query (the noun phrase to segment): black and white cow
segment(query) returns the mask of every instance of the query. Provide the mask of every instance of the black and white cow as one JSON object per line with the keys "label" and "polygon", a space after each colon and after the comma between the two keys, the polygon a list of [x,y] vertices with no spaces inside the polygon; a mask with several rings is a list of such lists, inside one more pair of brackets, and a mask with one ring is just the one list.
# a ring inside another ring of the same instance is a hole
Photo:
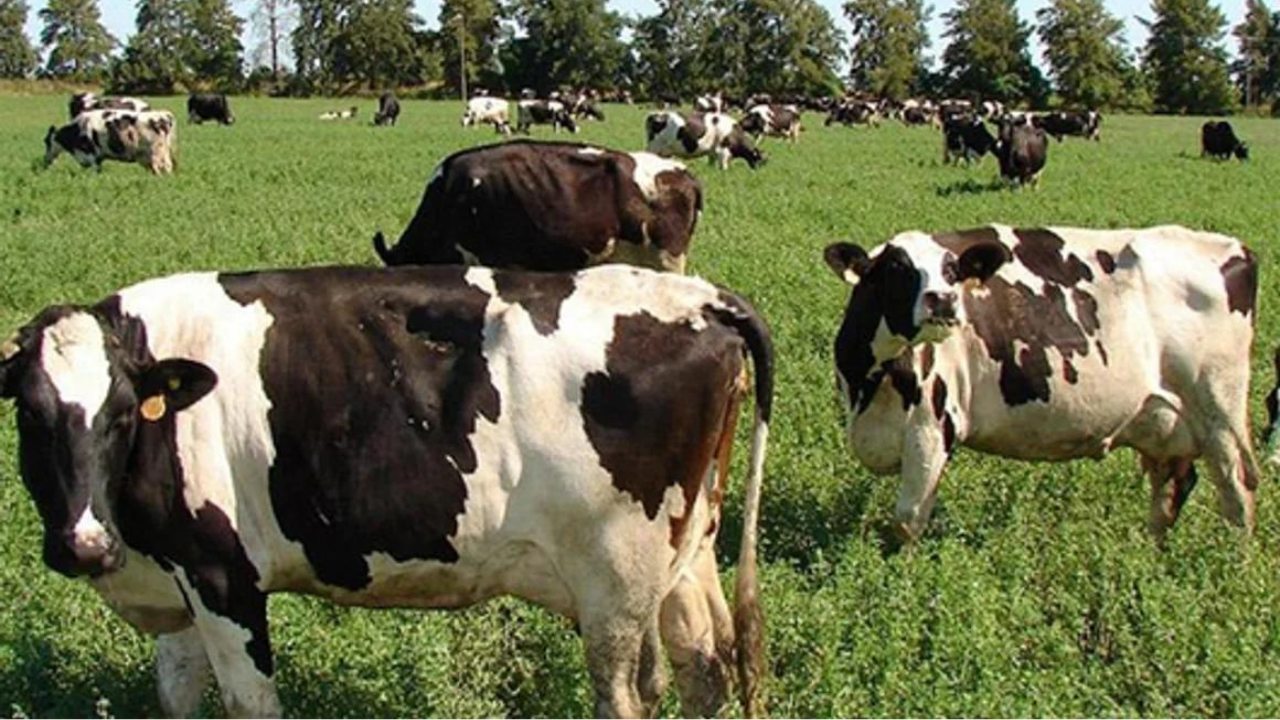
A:
{"label": "black and white cow", "polygon": [[[267,594],[289,590],[368,607],[454,608],[502,595],[520,596],[578,622],[601,716],[650,716],[663,691],[662,645],[670,652],[685,714],[714,712],[722,702],[736,660],[745,707],[751,713],[764,629],[756,582],[757,517],[772,392],[771,346],[766,325],[745,301],[702,280],[617,265],[570,274],[533,274],[454,266],[423,268],[318,268],[258,273],[181,275],[141,282],[91,306],[60,305],[45,309],[0,348],[0,395],[17,404],[19,470],[44,524],[44,562],[55,571],[84,579],[134,627],[157,636],[157,670],[162,712],[180,717],[196,710],[212,668],[229,716],[278,716]],[[733,618],[720,588],[714,549],[739,403],[748,392],[747,356],[754,367],[756,412]]]}
{"label": "black and white cow", "polygon": [[1202,157],[1208,156],[1215,159],[1224,160],[1228,159],[1233,155],[1241,161],[1249,160],[1249,145],[1239,140],[1229,122],[1225,121],[1208,121],[1202,126],[1201,139]]}
{"label": "black and white cow", "polygon": [[187,104],[188,116],[188,121],[193,124],[201,124],[206,121],[214,121],[222,125],[229,125],[235,123],[235,117],[231,111],[225,94],[194,93],[189,96]]}
{"label": "black and white cow", "polygon": [[994,151],[999,163],[1001,175],[1004,179],[1015,185],[1027,185],[1038,186],[1040,175],[1047,161],[1047,134],[1031,118],[1023,116],[1003,119],[1001,122],[998,141]]}
{"label": "black and white cow", "polygon": [[100,97],[91,92],[73,94],[68,103],[69,117],[72,121],[83,112],[91,110],[126,110],[136,112],[143,112],[151,109],[149,104],[145,101],[135,97],[113,96]]}
{"label": "black and white cow", "polygon": [[169,174],[174,170],[176,149],[176,120],[169,111],[88,110],[79,114],[69,123],[59,128],[50,125],[44,140],[45,146],[44,167],[48,167],[64,152],[72,155],[81,166],[101,171],[104,159],[144,165],[154,174]]}
{"label": "black and white cow", "polygon": [[846,126],[850,126],[864,124],[874,127],[878,126],[881,113],[878,105],[862,100],[853,99],[840,102],[831,108],[824,122],[828,126],[838,122]]}
{"label": "black and white cow", "polygon": [[554,132],[558,133],[562,128],[576,134],[579,128],[571,113],[564,103],[558,100],[536,100],[519,100],[518,105],[518,117],[516,131],[528,134],[533,125],[551,125]]}
{"label": "black and white cow", "polygon": [[509,102],[505,99],[488,96],[472,97],[468,102],[461,120],[462,127],[483,124],[492,124],[498,134],[511,135],[511,128],[509,117]]}
{"label": "black and white cow", "polygon": [[700,95],[694,99],[694,109],[699,112],[708,113],[721,113],[726,111],[728,106],[722,93],[718,92],[713,94]]}
{"label": "black and white cow", "polygon": [[323,121],[346,120],[354,119],[358,113],[358,106],[352,106],[344,110],[339,110],[327,111],[319,115],[318,118]]}
{"label": "black and white cow", "polygon": [[1039,115],[1034,119],[1034,123],[1060,142],[1067,136],[1076,136],[1100,142],[1100,132],[1101,116],[1097,111],[1069,112],[1058,111]]}
{"label": "black and white cow", "polygon": [[381,126],[385,125],[394,126],[396,123],[401,110],[399,102],[394,93],[390,91],[386,91],[380,96],[378,108],[374,115],[373,122],[376,125]]}
{"label": "black and white cow", "polygon": [[627,153],[576,144],[517,141],[461,151],[445,159],[433,172],[416,213],[395,247],[387,249],[381,232],[374,237],[374,247],[385,264],[469,264],[548,271],[574,270],[601,263],[622,262],[682,273],[703,203],[701,185],[680,163],[645,152]]}
{"label": "black and white cow", "polygon": [[1247,413],[1257,278],[1255,256],[1235,238],[1172,226],[1136,230],[1018,229],[997,225],[956,233],[905,232],[868,252],[843,242],[826,248],[825,262],[854,288],[834,345],[838,382],[848,409],[847,435],[856,455],[872,472],[902,474],[896,509],[897,528],[906,538],[917,538],[926,526],[946,461],[958,445],[1009,458],[1052,461],[1102,456],[1118,446],[1137,449],[1152,485],[1150,529],[1159,538],[1174,522],[1196,479],[1194,461],[1203,458],[1217,487],[1222,515],[1236,525],[1252,528],[1259,471],[1251,443]]}
{"label": "black and white cow", "polygon": [[731,116],[720,113],[691,113],[687,115],[672,111],[650,113],[646,120],[647,151],[662,156],[688,158],[706,156],[722,169],[727,169],[731,158],[742,158],[753,170],[766,162],[766,157],[751,141]]}
{"label": "black and white cow", "polygon": [[975,161],[980,161],[984,155],[996,149],[996,139],[990,132],[981,118],[967,114],[949,115],[943,124],[944,151],[943,158],[944,164],[958,163],[962,159],[967,166]]}
{"label": "black and white cow", "polygon": [[743,131],[754,136],[758,143],[763,136],[782,137],[793,142],[798,139],[801,128],[801,113],[797,105],[759,104],[750,108],[739,124]]}

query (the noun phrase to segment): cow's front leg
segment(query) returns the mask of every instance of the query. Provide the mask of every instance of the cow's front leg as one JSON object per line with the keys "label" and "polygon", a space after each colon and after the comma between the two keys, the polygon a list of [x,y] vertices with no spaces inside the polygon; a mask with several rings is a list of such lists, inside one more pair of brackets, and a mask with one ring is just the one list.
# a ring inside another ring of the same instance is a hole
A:
{"label": "cow's front leg", "polygon": [[911,422],[909,418],[905,437],[903,441],[903,453],[901,470],[902,480],[899,490],[895,511],[896,530],[903,541],[911,542],[919,538],[927,525],[935,503],[937,487],[948,458],[948,452],[941,427],[933,422]]}
{"label": "cow's front leg", "polygon": [[230,717],[280,717],[281,711],[273,678],[274,668],[268,635],[265,594],[258,590],[251,579],[224,567],[206,567],[187,573],[182,586],[193,612],[193,619],[216,677],[226,713]]}
{"label": "cow's front leg", "polygon": [[210,664],[198,630],[194,626],[182,631],[161,635],[157,638],[156,659],[157,686],[161,711],[167,717],[188,717],[194,715],[209,681]]}

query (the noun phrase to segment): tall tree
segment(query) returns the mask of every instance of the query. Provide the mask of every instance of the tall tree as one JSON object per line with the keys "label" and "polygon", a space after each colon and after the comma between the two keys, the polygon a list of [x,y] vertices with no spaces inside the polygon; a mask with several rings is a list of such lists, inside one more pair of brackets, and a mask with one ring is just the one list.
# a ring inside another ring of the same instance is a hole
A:
{"label": "tall tree", "polygon": [[290,10],[290,0],[257,0],[251,15],[255,36],[260,40],[259,51],[255,51],[254,62],[259,62],[262,56],[256,53],[264,51],[268,58],[272,77],[277,80],[280,78],[282,63],[282,48],[293,27],[293,15]]}
{"label": "tall tree", "polygon": [[840,34],[827,10],[814,0],[715,0],[716,16],[704,50],[703,59],[709,75],[731,92],[747,94],[758,92],[781,93],[799,92],[808,94],[829,95],[839,90],[840,83],[834,69],[840,58]]}
{"label": "tall tree", "polygon": [[924,52],[930,43],[925,26],[932,11],[920,0],[850,0],[844,4],[844,12],[852,26],[853,34],[850,53],[850,81],[854,87],[880,96],[901,99],[915,92],[925,67]]}
{"label": "tall tree", "polygon": [[479,83],[490,85],[502,79],[493,73],[498,52],[500,9],[496,0],[443,0],[439,16],[441,54],[444,62],[444,72],[446,83],[453,88],[461,87],[462,53],[465,53],[466,81],[470,88]]}
{"label": "tall tree", "polygon": [[417,30],[422,21],[413,13],[412,0],[364,0],[353,7],[332,47],[331,65],[334,78],[345,81],[360,81],[371,89],[421,80]]}
{"label": "tall tree", "polygon": [[178,85],[189,83],[194,75],[188,61],[191,54],[192,35],[189,16],[183,0],[137,0],[136,31],[128,40],[123,58],[112,65],[110,88],[114,91],[165,94],[175,92]]}
{"label": "tall tree", "polygon": [[1031,28],[1018,17],[1014,0],[959,0],[955,8],[943,14],[947,24],[945,35],[951,41],[943,53],[943,70],[947,77],[950,92],[960,96],[1008,101],[1028,101],[1036,105],[1043,103],[1048,93],[1047,83],[1032,61],[1028,46]]}
{"label": "tall tree", "polygon": [[1277,90],[1277,75],[1280,71],[1280,13],[1274,15],[1263,0],[1246,0],[1246,10],[1244,20],[1232,30],[1238,43],[1239,51],[1235,69],[1238,82],[1244,92],[1245,105],[1253,105],[1273,99]]}
{"label": "tall tree", "polygon": [[1106,11],[1102,0],[1053,0],[1052,4],[1036,13],[1040,24],[1039,32],[1058,94],[1067,104],[1088,108],[1111,107],[1117,105],[1124,96],[1124,77],[1127,61],[1122,38],[1123,22]]}
{"label": "tall tree", "polygon": [[28,12],[28,7],[25,0],[0,0],[0,77],[9,78],[23,78],[28,76],[34,69],[38,62],[38,58],[24,30]]}
{"label": "tall tree", "polygon": [[607,9],[605,0],[516,0],[511,10],[521,34],[510,41],[504,49],[508,87],[531,87],[543,93],[561,86],[580,87],[606,87],[615,84],[627,50],[619,38],[626,22],[620,15]]}
{"label": "tall tree", "polygon": [[631,47],[634,61],[634,78],[643,85],[637,89],[650,96],[668,96],[689,97],[697,93],[718,90],[717,82],[706,76],[699,56],[713,23],[712,9],[708,0],[660,0],[658,14],[635,20]]}
{"label": "tall tree", "polygon": [[225,89],[231,89],[238,85],[242,77],[243,49],[240,36],[244,21],[233,13],[228,0],[185,0],[188,17],[187,41],[185,51],[185,60],[195,79],[213,83]]}
{"label": "tall tree", "polygon": [[352,4],[351,0],[295,0],[297,7],[297,23],[291,35],[296,74],[312,87],[325,88],[331,84],[333,79],[332,52],[335,40],[342,32],[343,18],[347,15]]}
{"label": "tall tree", "polygon": [[50,77],[78,80],[97,79],[106,67],[110,53],[117,42],[102,24],[96,0],[49,0],[46,6],[37,13],[44,25],[40,35],[41,48],[49,52],[44,71]]}
{"label": "tall tree", "polygon": [[1143,20],[1150,33],[1145,52],[1145,65],[1153,81],[1153,99],[1157,110],[1169,113],[1214,114],[1229,110],[1234,104],[1234,93],[1229,81],[1225,48],[1221,46],[1226,20],[1221,11],[1208,0],[1153,0],[1154,20]]}

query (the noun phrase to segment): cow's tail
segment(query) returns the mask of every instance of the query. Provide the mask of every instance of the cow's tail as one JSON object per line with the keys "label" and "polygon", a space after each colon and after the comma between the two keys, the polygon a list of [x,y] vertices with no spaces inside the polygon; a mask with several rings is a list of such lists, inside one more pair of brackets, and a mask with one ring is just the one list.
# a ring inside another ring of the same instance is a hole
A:
{"label": "cow's tail", "polygon": [[373,246],[377,254],[384,264],[390,266],[394,264],[394,254],[393,250],[387,247],[384,235],[381,231],[377,231],[373,238]]}
{"label": "cow's tail", "polygon": [[755,410],[750,455],[750,471],[745,489],[742,532],[736,583],[734,619],[739,690],[744,717],[757,716],[757,695],[764,676],[764,616],[759,597],[757,544],[761,494],[769,424],[771,416],[773,393],[773,351],[770,333],[762,318],[751,305],[741,298],[725,295],[724,299],[729,309],[721,318],[734,328],[745,341],[753,366],[755,382]]}

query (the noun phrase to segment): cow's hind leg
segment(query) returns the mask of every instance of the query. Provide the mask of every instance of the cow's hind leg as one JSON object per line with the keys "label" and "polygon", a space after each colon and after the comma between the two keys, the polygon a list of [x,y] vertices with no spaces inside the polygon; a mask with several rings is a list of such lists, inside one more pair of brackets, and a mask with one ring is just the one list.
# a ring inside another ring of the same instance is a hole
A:
{"label": "cow's hind leg", "polygon": [[1254,525],[1254,493],[1257,487],[1258,476],[1256,461],[1250,448],[1237,441],[1238,434],[1232,432],[1226,425],[1218,425],[1204,444],[1205,450],[1204,456],[1210,475],[1218,491],[1220,514],[1229,522],[1251,533]]}
{"label": "cow's hind leg", "polygon": [[693,563],[663,602],[660,615],[662,637],[674,670],[677,689],[681,700],[681,714],[685,717],[713,717],[723,705],[728,694],[733,663],[734,634],[733,621],[719,581],[713,547],[709,545],[700,550]]}
{"label": "cow's hind leg", "polygon": [[1142,466],[1149,478],[1151,489],[1151,503],[1149,523],[1149,531],[1158,542],[1163,542],[1169,528],[1173,526],[1197,482],[1197,476],[1195,466],[1190,458],[1156,459],[1146,455],[1141,455]]}
{"label": "cow's hind leg", "polygon": [[190,717],[197,709],[210,679],[210,663],[198,630],[194,626],[180,632],[161,635],[157,638],[156,665],[157,686],[161,710],[165,717]]}

